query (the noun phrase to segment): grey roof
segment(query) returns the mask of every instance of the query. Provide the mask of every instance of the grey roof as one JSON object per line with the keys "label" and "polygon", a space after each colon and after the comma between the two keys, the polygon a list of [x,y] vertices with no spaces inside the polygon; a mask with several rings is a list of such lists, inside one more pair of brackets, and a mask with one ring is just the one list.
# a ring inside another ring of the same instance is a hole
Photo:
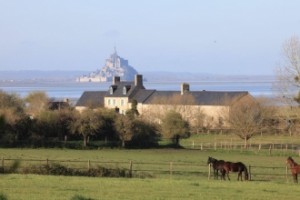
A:
{"label": "grey roof", "polygon": [[[228,105],[233,99],[244,96],[249,94],[248,92],[244,91],[195,91],[187,92],[182,95],[180,91],[156,91],[152,93],[152,95],[143,103],[148,104],[155,104],[153,103],[161,104],[167,104],[171,103],[170,99],[176,95],[178,97],[177,101],[182,102],[183,102],[188,105]],[[194,98],[190,101],[187,100],[188,96],[188,95],[190,95]],[[163,98],[163,101],[159,101],[162,100]]]}
{"label": "grey roof", "polygon": [[139,103],[144,103],[149,98],[153,95],[152,94],[156,92],[156,90],[151,90],[142,89],[138,90],[132,98],[136,100]]}
{"label": "grey roof", "polygon": [[104,98],[107,94],[107,91],[85,91],[81,96],[78,101],[77,100],[76,106],[87,106],[93,108],[99,107],[103,107],[104,105]]}
{"label": "grey roof", "polygon": [[[137,86],[133,83],[135,82],[124,81],[122,81],[115,85],[111,85],[110,87],[114,87],[115,89],[113,93],[114,94],[107,93],[107,97],[128,97],[132,98],[139,90],[141,90],[145,89],[143,85],[139,86]],[[128,90],[129,89],[125,95],[123,93],[123,89],[125,86]]]}

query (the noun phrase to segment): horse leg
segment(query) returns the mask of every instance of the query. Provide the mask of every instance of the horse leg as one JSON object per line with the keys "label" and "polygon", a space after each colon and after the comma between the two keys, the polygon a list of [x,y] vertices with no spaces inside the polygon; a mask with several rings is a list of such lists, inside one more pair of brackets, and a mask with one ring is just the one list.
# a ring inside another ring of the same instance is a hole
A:
{"label": "horse leg", "polygon": [[227,175],[228,180],[230,180],[229,175],[229,171],[226,173]]}
{"label": "horse leg", "polygon": [[222,169],[221,172],[221,180],[225,180],[225,175],[226,171]]}
{"label": "horse leg", "polygon": [[242,178],[242,174],[241,170],[238,174],[238,182],[241,178],[241,181],[243,181]]}
{"label": "horse leg", "polygon": [[217,179],[218,173],[218,172],[215,168],[214,170],[214,179]]}

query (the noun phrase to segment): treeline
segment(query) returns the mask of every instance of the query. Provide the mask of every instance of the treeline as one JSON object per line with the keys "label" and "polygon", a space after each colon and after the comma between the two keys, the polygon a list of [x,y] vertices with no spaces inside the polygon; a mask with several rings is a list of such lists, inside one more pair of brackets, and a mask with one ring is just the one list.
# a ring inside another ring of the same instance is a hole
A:
{"label": "treeline", "polygon": [[10,94],[0,90],[0,147],[67,147],[72,148],[93,147],[96,141],[104,141],[101,146],[137,148],[146,148],[158,146],[158,142],[162,137],[166,138],[170,138],[174,145],[179,145],[179,138],[190,136],[189,124],[183,119],[179,113],[173,112],[168,112],[163,120],[163,124],[152,123],[141,119],[134,103],[132,107],[125,115],[118,114],[115,110],[102,108],[96,109],[87,109],[81,112],[76,110],[66,102],[55,102],[51,101],[44,92],[32,92],[24,98],[22,98],[15,94]]}

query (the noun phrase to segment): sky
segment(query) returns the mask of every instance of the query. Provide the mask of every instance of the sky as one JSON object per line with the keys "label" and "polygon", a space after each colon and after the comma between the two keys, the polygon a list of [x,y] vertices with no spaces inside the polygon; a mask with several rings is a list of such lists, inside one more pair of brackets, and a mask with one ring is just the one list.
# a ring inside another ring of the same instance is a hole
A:
{"label": "sky", "polygon": [[172,0],[153,0],[149,1],[133,0],[0,0],[0,70],[73,70],[94,71],[104,66],[105,61],[114,51],[115,46],[120,56],[129,60],[129,64],[135,68],[139,73],[153,71],[163,71],[233,75],[265,75],[274,74],[282,56],[282,43],[292,36],[300,36],[300,0],[294,0]]}

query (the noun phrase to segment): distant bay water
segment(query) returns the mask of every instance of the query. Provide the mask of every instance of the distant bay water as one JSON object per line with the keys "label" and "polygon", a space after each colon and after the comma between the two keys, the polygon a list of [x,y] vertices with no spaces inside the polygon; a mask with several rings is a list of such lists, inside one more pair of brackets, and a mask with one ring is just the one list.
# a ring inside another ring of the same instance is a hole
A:
{"label": "distant bay water", "polygon": [[[181,83],[185,82],[190,84],[190,91],[200,91],[204,90],[209,91],[248,91],[251,95],[256,96],[264,96],[269,97],[274,96],[276,92],[273,86],[276,80],[272,79],[239,79],[237,80],[221,80],[187,81],[145,81],[144,86],[148,89],[155,89],[161,91],[165,91],[169,90],[174,91],[180,91]],[[57,99],[66,99],[64,98],[72,99],[75,101],[81,96],[84,91],[107,91],[111,83],[95,83],[87,82],[89,83],[70,82],[72,81],[66,82],[54,81],[50,82],[44,81],[36,81],[34,82],[0,82],[0,90],[10,93],[15,93],[23,97],[27,96],[30,92],[39,91],[44,91],[49,97]]]}

